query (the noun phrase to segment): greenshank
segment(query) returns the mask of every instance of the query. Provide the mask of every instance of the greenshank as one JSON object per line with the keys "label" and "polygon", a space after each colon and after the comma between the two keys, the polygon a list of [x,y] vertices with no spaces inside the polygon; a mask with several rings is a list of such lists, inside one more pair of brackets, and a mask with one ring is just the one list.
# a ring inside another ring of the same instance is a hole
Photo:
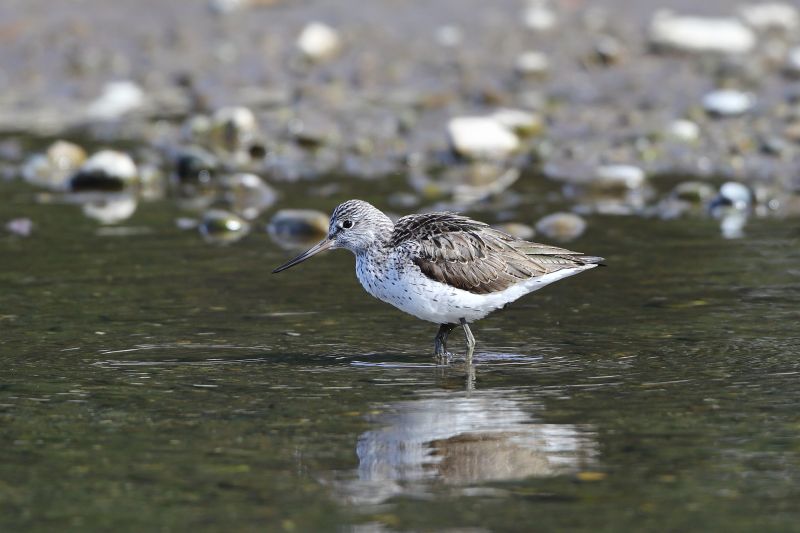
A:
{"label": "greenshank", "polygon": [[356,258],[356,275],[364,289],[373,296],[423,320],[439,324],[439,330],[435,338],[434,349],[436,357],[447,357],[447,337],[458,324],[465,332],[468,356],[472,354],[475,343],[469,324],[514,301],[553,282],[601,265],[603,258],[583,254],[558,247],[521,240],[478,221],[454,213],[438,212],[408,215],[394,222],[381,211],[365,201],[349,200],[339,205],[331,215],[327,237],[305,252],[272,271],[277,273],[296,265],[325,250],[343,248],[353,252]]}

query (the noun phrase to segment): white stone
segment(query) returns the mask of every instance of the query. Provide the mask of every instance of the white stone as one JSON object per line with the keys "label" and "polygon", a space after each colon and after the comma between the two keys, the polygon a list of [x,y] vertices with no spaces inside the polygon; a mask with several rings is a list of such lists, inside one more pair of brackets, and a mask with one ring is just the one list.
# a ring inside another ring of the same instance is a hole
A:
{"label": "white stone", "polygon": [[451,119],[448,125],[448,132],[453,149],[462,156],[473,158],[500,158],[508,156],[519,147],[519,140],[517,136],[492,117],[471,116],[473,117],[460,117]]}
{"label": "white stone", "polygon": [[526,51],[519,55],[515,62],[515,70],[520,74],[526,76],[538,76],[547,73],[550,67],[550,63],[548,58],[544,53],[536,51]]}
{"label": "white stone", "polygon": [[523,13],[523,19],[525,26],[529,29],[536,31],[546,31],[552,29],[557,24],[557,14],[550,8],[549,3],[545,0],[531,0]]}
{"label": "white stone", "polygon": [[738,13],[741,19],[750,26],[757,30],[770,30],[774,29],[788,31],[795,29],[800,22],[800,16],[796,7],[786,3],[772,2],[774,3],[753,4],[740,6]]}
{"label": "white stone", "polygon": [[341,41],[337,31],[331,27],[321,22],[314,22],[307,25],[300,34],[297,41],[297,48],[308,58],[315,61],[319,61],[330,57],[336,54],[340,47]]}
{"label": "white stone", "polygon": [[721,89],[706,94],[703,98],[703,106],[706,111],[711,114],[721,116],[734,116],[741,115],[751,110],[755,103],[755,98],[752,94],[736,90],[728,89]]}
{"label": "white stone", "polygon": [[621,186],[630,189],[638,188],[644,185],[646,177],[644,170],[634,165],[618,164],[599,166],[595,171],[595,179],[600,181],[603,185],[610,186]]}
{"label": "white stone", "polygon": [[723,198],[729,201],[735,209],[746,209],[750,207],[752,200],[752,196],[748,187],[738,182],[725,182],[720,188],[719,194]]}
{"label": "white stone", "polygon": [[667,127],[666,133],[670,138],[686,142],[692,142],[697,140],[700,135],[700,128],[696,123],[690,120],[683,119],[679,119],[670,123]]}
{"label": "white stone", "polygon": [[142,106],[145,100],[144,92],[138,85],[131,81],[119,81],[115,82],[110,82],[106,84],[100,97],[89,105],[87,112],[90,118],[97,120],[114,120]]}
{"label": "white stone", "polygon": [[137,176],[137,168],[133,160],[128,154],[121,152],[107,149],[99,151],[90,157],[79,169],[78,173],[102,173],[126,183],[134,181]]}
{"label": "white stone", "polygon": [[800,75],[800,47],[795,47],[790,49],[787,55],[785,66],[785,70],[787,73],[795,76]]}
{"label": "white stone", "polygon": [[654,16],[649,27],[649,36],[651,43],[657,46],[687,52],[712,52],[738,54],[747,52],[753,49],[756,43],[756,37],[752,30],[737,19],[688,16],[677,15],[668,11],[659,11]]}
{"label": "white stone", "polygon": [[437,28],[435,34],[435,38],[438,44],[444,47],[452,48],[461,45],[463,38],[463,32],[458,26],[450,25],[444,25]]}

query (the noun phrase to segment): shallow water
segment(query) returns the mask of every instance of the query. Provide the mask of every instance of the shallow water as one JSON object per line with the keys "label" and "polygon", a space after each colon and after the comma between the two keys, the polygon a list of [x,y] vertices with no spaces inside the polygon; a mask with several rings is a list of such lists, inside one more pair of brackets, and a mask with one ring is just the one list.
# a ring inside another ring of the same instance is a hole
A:
{"label": "shallow water", "polygon": [[[356,283],[350,254],[335,252],[275,277],[268,272],[288,256],[261,230],[229,248],[206,245],[195,232],[176,229],[177,210],[168,203],[143,204],[126,226],[137,229],[127,236],[105,235],[73,205],[33,205],[29,189],[1,183],[0,222],[24,214],[37,224],[31,238],[0,236],[0,355],[4,369],[0,393],[0,530],[49,530],[66,527],[83,530],[432,530],[469,527],[494,531],[577,530],[790,531],[800,524],[800,385],[800,231],[794,221],[752,220],[741,240],[722,240],[716,221],[696,219],[668,222],[608,217],[591,218],[589,232],[569,247],[608,258],[608,265],[549,287],[472,327],[478,340],[474,383],[458,355],[451,366],[436,366],[430,353],[436,329],[369,298]],[[461,353],[461,335],[453,334],[451,347]],[[338,199],[314,201],[328,210]]]}

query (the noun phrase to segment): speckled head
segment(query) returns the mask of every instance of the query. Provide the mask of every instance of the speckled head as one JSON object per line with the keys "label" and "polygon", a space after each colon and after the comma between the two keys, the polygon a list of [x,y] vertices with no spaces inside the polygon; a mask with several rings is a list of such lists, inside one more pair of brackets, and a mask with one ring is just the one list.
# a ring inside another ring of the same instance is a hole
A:
{"label": "speckled head", "polygon": [[277,268],[272,273],[276,273],[294,266],[319,253],[328,249],[343,248],[349,250],[355,254],[362,254],[375,247],[383,246],[389,241],[394,226],[391,220],[382,212],[367,202],[359,200],[349,200],[337,206],[330,219],[328,236],[319,243],[307,251]]}
{"label": "speckled head", "polygon": [[333,248],[345,248],[357,254],[362,253],[373,246],[386,243],[389,239],[394,226],[391,220],[382,212],[367,202],[360,200],[349,200],[339,205],[334,211],[330,220],[328,238],[334,242]]}

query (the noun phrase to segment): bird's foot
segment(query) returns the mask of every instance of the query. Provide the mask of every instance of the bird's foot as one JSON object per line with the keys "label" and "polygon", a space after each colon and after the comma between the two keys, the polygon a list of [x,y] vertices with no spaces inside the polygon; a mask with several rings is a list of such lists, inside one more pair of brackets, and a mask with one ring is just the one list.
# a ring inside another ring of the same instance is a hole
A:
{"label": "bird's foot", "polygon": [[437,352],[434,355],[438,364],[448,364],[452,361],[453,357],[453,353],[446,351]]}

